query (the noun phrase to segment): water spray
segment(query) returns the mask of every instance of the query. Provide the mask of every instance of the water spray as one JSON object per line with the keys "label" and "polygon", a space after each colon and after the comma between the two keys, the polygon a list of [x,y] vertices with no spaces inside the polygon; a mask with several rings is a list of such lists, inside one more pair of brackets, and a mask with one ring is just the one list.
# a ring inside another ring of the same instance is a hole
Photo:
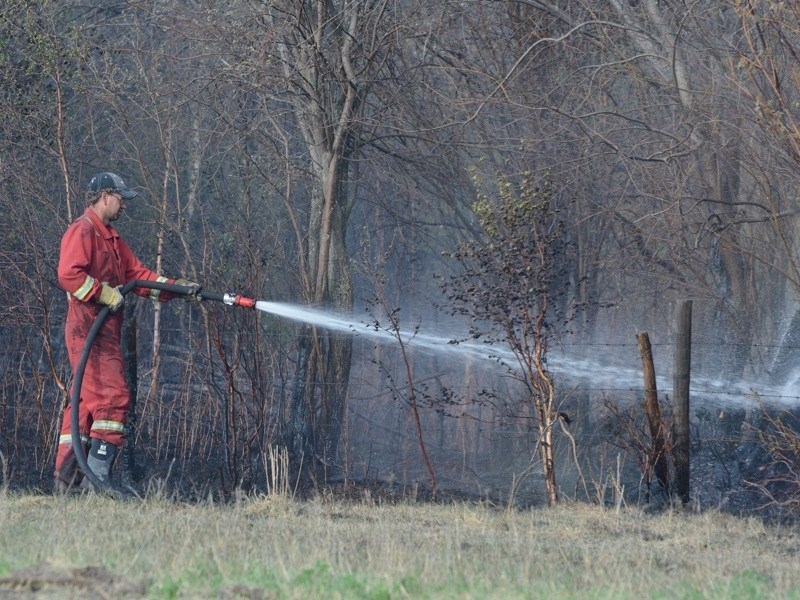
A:
{"label": "water spray", "polygon": [[[71,438],[73,450],[79,465],[85,476],[97,490],[114,491],[110,483],[103,482],[97,478],[88,465],[87,459],[84,453],[79,430],[79,411],[80,393],[86,366],[91,349],[95,339],[111,310],[109,306],[105,306],[97,315],[93,324],[88,333],[74,376],[70,399],[71,415]],[[256,308],[256,300],[237,294],[211,292],[201,288],[197,291],[192,287],[147,280],[131,280],[119,289],[123,297],[135,288],[153,289],[166,292],[179,297],[185,297],[195,292],[200,300],[220,302],[228,306],[235,306],[251,309]]]}
{"label": "water spray", "polygon": [[[690,394],[703,405],[718,407],[754,408],[762,403],[796,408],[800,399],[797,394],[796,381],[800,381],[800,373],[787,384],[775,385],[767,381],[753,380],[731,381],[693,374]],[[548,354],[548,367],[556,376],[574,384],[585,383],[595,389],[639,393],[642,386],[642,370],[619,364],[606,352],[598,351],[594,357],[573,357],[554,347]],[[514,365],[519,360],[511,348],[469,339],[463,329],[453,327],[446,331],[423,333],[414,329],[403,335],[401,340],[404,345],[441,356],[482,361],[489,365],[503,364]],[[351,314],[339,314],[302,305],[280,302],[256,301],[255,309],[278,317],[372,340],[378,343],[396,343],[400,333],[378,326],[374,323],[357,322]],[[669,389],[672,375],[669,369],[657,371],[658,389]],[[632,363],[638,361],[638,355],[632,353],[627,362]]]}

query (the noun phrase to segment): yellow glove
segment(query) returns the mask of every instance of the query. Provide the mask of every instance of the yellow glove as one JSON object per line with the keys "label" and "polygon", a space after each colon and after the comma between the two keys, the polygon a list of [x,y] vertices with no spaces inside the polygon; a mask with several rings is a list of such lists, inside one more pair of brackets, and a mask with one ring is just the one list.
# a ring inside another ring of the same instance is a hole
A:
{"label": "yellow glove", "polygon": [[100,303],[110,307],[112,313],[116,312],[124,303],[124,298],[118,288],[114,288],[102,281],[102,286],[98,301]]}
{"label": "yellow glove", "polygon": [[175,279],[175,284],[181,286],[186,287],[191,289],[186,296],[186,301],[201,301],[202,299],[199,293],[202,287],[197,283],[189,281],[183,278]]}

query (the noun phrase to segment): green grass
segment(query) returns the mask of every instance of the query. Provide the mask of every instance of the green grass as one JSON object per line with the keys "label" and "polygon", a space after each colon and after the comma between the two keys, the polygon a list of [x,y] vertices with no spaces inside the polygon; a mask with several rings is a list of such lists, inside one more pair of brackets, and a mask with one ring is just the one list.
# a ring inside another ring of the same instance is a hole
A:
{"label": "green grass", "polygon": [[252,497],[233,505],[187,505],[158,498],[132,504],[95,497],[58,498],[0,493],[0,579],[45,560],[65,569],[102,565],[122,581],[140,584],[149,598],[528,598],[662,599],[800,598],[800,527],[771,527],[754,518],[738,518],[713,512],[691,514],[675,511],[649,516],[637,510],[612,511],[581,505],[508,512],[475,505],[381,505],[319,500],[304,502]]}

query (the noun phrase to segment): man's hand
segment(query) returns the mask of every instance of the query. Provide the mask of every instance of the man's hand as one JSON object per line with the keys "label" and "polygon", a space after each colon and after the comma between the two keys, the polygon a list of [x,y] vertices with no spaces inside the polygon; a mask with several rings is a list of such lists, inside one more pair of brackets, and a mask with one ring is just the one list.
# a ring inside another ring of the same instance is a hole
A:
{"label": "man's hand", "polygon": [[98,302],[107,306],[110,307],[112,313],[114,313],[124,304],[124,298],[118,288],[113,288],[103,281],[102,284],[101,291],[98,300]]}
{"label": "man's hand", "polygon": [[202,296],[200,296],[201,287],[199,283],[191,282],[183,278],[178,278],[180,279],[175,280],[175,284],[180,286],[189,288],[189,291],[186,295],[186,301],[191,302],[197,302],[202,300]]}

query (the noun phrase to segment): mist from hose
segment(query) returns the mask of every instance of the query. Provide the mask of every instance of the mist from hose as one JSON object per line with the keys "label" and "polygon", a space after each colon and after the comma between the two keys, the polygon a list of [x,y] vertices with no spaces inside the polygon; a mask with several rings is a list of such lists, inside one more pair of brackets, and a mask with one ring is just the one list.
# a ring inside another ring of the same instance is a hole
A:
{"label": "mist from hose", "polygon": [[[279,317],[373,340],[378,343],[396,344],[401,340],[406,347],[435,353],[439,356],[458,357],[486,361],[487,368],[501,362],[512,367],[518,364],[518,360],[511,348],[477,342],[455,342],[468,336],[464,330],[451,329],[440,335],[433,335],[410,329],[407,333],[402,331],[398,334],[375,323],[358,322],[351,317],[291,303],[258,301],[254,304],[257,310]],[[549,351],[547,361],[549,370],[570,387],[588,387],[594,390],[613,392],[626,391],[642,393],[643,385],[642,370],[611,364],[610,359],[604,362],[595,358],[573,358],[554,348]],[[761,382],[740,381],[733,382],[693,375],[690,390],[693,402],[712,406],[745,408],[756,407],[759,403],[795,407],[800,405],[800,397],[792,385],[775,386]],[[657,372],[657,387],[660,393],[671,392],[671,372],[662,370]],[[625,360],[627,364],[639,366],[641,359],[634,343],[629,357],[619,357],[617,352],[613,358]]]}

